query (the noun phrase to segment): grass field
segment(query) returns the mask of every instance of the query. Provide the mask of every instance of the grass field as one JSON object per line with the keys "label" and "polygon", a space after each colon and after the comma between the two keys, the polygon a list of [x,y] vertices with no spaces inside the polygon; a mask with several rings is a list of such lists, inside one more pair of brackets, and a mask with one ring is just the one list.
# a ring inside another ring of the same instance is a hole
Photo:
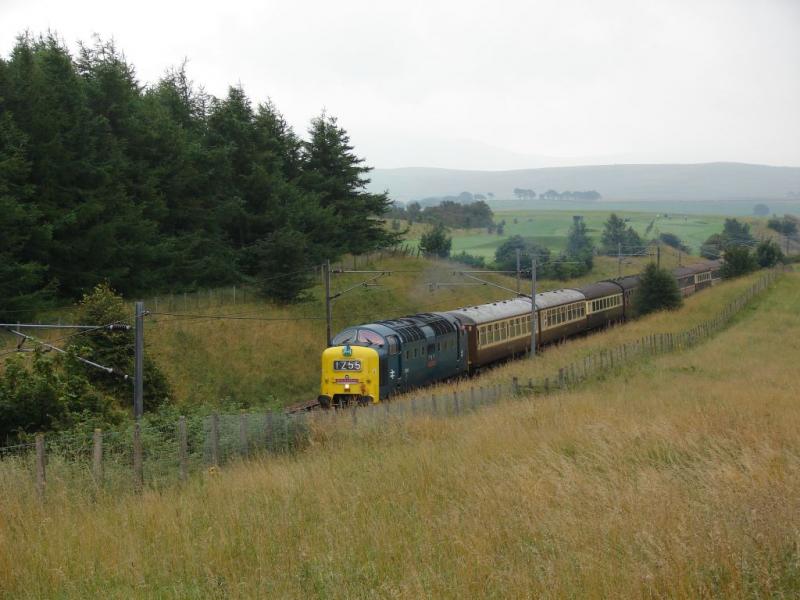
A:
{"label": "grass field", "polygon": [[[691,350],[644,361],[613,376],[578,389],[530,401],[510,401],[455,420],[421,417],[357,435],[320,431],[310,449],[298,457],[242,464],[192,480],[185,488],[121,499],[71,491],[52,481],[45,505],[36,502],[27,474],[4,472],[0,480],[0,592],[6,597],[92,597],[471,598],[475,597],[586,598],[797,598],[800,591],[800,390],[795,367],[800,357],[800,277],[788,274],[716,337]],[[679,312],[645,318],[633,325],[651,331],[713,313],[715,305],[749,283],[745,280],[724,284],[694,298]],[[580,352],[584,343],[615,343],[627,326],[560,346],[558,352]],[[504,367],[507,377],[519,364]]]}
{"label": "grass field", "polygon": [[[595,244],[599,245],[604,223],[612,212],[608,211],[520,211],[495,212],[495,222],[505,220],[506,224],[503,236],[487,234],[485,229],[479,230],[457,230],[453,232],[453,252],[458,253],[462,251],[491,259],[496,249],[504,240],[513,235],[521,235],[555,251],[565,250],[567,235],[572,223],[572,214],[579,214],[583,216]],[[643,237],[650,222],[654,222],[652,229],[646,240],[665,232],[673,233],[682,239],[696,254],[701,244],[713,233],[719,233],[722,229],[725,217],[717,215],[660,215],[656,213],[634,212],[619,212],[618,215],[629,220],[629,224]]]}

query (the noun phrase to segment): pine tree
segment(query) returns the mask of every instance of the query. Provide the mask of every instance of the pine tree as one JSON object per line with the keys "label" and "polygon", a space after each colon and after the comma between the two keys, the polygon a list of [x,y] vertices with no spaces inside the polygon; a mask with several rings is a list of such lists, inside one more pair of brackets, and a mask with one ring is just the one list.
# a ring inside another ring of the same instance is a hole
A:
{"label": "pine tree", "polygon": [[323,207],[331,207],[337,219],[337,225],[330,233],[334,246],[342,253],[360,254],[395,243],[397,235],[387,231],[382,220],[390,205],[387,193],[373,194],[364,191],[370,180],[365,176],[371,169],[363,164],[364,160],[355,155],[347,132],[339,126],[336,118],[324,114],[313,120],[309,131],[310,139],[304,146],[303,161],[303,174],[300,180],[303,189],[317,195]]}

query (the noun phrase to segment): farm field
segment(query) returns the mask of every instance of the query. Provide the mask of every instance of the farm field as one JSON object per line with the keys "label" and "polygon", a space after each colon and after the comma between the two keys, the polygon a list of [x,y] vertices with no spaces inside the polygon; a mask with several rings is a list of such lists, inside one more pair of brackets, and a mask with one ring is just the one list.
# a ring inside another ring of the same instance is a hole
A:
{"label": "farm field", "polygon": [[[459,230],[452,231],[454,255],[463,251],[493,260],[495,250],[507,238],[514,235],[520,235],[557,252],[565,249],[567,236],[572,223],[572,214],[583,215],[590,235],[598,246],[604,223],[612,211],[544,211],[520,210],[495,212],[495,222],[506,221],[504,235],[488,234],[485,229]],[[722,232],[725,217],[718,215],[662,215],[646,212],[616,212],[619,216],[629,220],[629,224],[646,239],[657,237],[659,233],[669,232],[678,236],[697,254],[700,246],[711,234]],[[644,234],[652,221],[654,226],[648,235]]]}
{"label": "farm field", "polygon": [[[793,369],[800,357],[800,276],[790,273],[743,311],[729,328],[693,349],[647,360],[577,389],[531,400],[505,402],[459,418],[418,417],[372,430],[318,430],[311,447],[298,457],[241,463],[191,480],[185,488],[119,498],[76,491],[54,480],[44,504],[36,502],[31,487],[10,476],[0,478],[0,496],[4,509],[0,532],[0,594],[10,597],[145,597],[184,598],[229,597],[343,598],[348,597],[449,598],[484,597],[607,598],[654,597],[693,598],[797,597],[800,592],[800,415],[800,385]],[[650,331],[712,313],[720,300],[734,296],[750,282],[746,279],[724,284],[693,298],[676,313],[647,317],[634,324]],[[576,352],[586,343],[617,343],[623,327],[560,346],[559,352]],[[508,377],[521,363],[514,363],[489,375]]]}

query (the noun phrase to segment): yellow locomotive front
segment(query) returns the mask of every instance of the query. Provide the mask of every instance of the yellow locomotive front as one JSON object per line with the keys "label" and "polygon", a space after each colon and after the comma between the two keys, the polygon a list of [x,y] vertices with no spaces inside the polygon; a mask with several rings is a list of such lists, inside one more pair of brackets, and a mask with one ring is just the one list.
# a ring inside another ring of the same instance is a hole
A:
{"label": "yellow locomotive front", "polygon": [[333,406],[343,406],[353,403],[379,403],[379,354],[374,348],[345,345],[330,347],[323,351],[319,403],[324,409]]}

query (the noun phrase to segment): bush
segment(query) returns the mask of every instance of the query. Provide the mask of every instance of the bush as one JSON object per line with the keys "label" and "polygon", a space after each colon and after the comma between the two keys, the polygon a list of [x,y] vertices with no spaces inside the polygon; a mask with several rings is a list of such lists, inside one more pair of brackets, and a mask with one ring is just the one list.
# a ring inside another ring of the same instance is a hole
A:
{"label": "bush", "polygon": [[680,238],[676,234],[665,232],[660,234],[658,239],[665,244],[673,248],[681,251],[685,253],[690,253],[690,248],[684,244]]}
{"label": "bush", "polygon": [[756,259],[760,267],[765,268],[770,268],[783,261],[784,256],[778,245],[774,242],[770,240],[765,240],[760,243],[756,249]]}
{"label": "bush", "polygon": [[[132,401],[132,387],[130,379],[124,379],[120,374],[134,375],[134,330],[101,329],[72,337],[65,348],[72,354],[64,359],[63,368],[68,379],[85,378],[94,389],[113,398],[120,409],[129,412]],[[120,322],[129,322],[131,317],[122,298],[106,283],[101,283],[82,298],[75,316],[81,323],[103,325]],[[144,409],[150,411],[163,403],[172,395],[167,380],[150,356],[146,352],[144,363]],[[95,362],[114,369],[117,376],[86,365],[75,359],[75,356],[90,357]]]}
{"label": "bush", "polygon": [[482,268],[486,267],[485,258],[481,256],[477,256],[469,254],[463,251],[459,254],[450,256],[451,260],[467,265],[471,267],[477,267]]}
{"label": "bush", "polygon": [[727,249],[724,256],[724,263],[721,269],[721,276],[724,278],[734,278],[755,271],[758,267],[758,263],[755,257],[746,246],[734,246]]}
{"label": "bush", "polygon": [[447,235],[447,229],[440,223],[428,232],[422,235],[420,242],[420,250],[427,256],[433,256],[442,258],[446,258],[450,255],[452,244],[452,238]]}
{"label": "bush", "polygon": [[680,307],[682,303],[682,297],[675,278],[668,270],[660,268],[652,263],[647,265],[641,277],[640,284],[633,297],[633,303],[635,314],[643,315],[656,311],[666,309],[670,310]]}

